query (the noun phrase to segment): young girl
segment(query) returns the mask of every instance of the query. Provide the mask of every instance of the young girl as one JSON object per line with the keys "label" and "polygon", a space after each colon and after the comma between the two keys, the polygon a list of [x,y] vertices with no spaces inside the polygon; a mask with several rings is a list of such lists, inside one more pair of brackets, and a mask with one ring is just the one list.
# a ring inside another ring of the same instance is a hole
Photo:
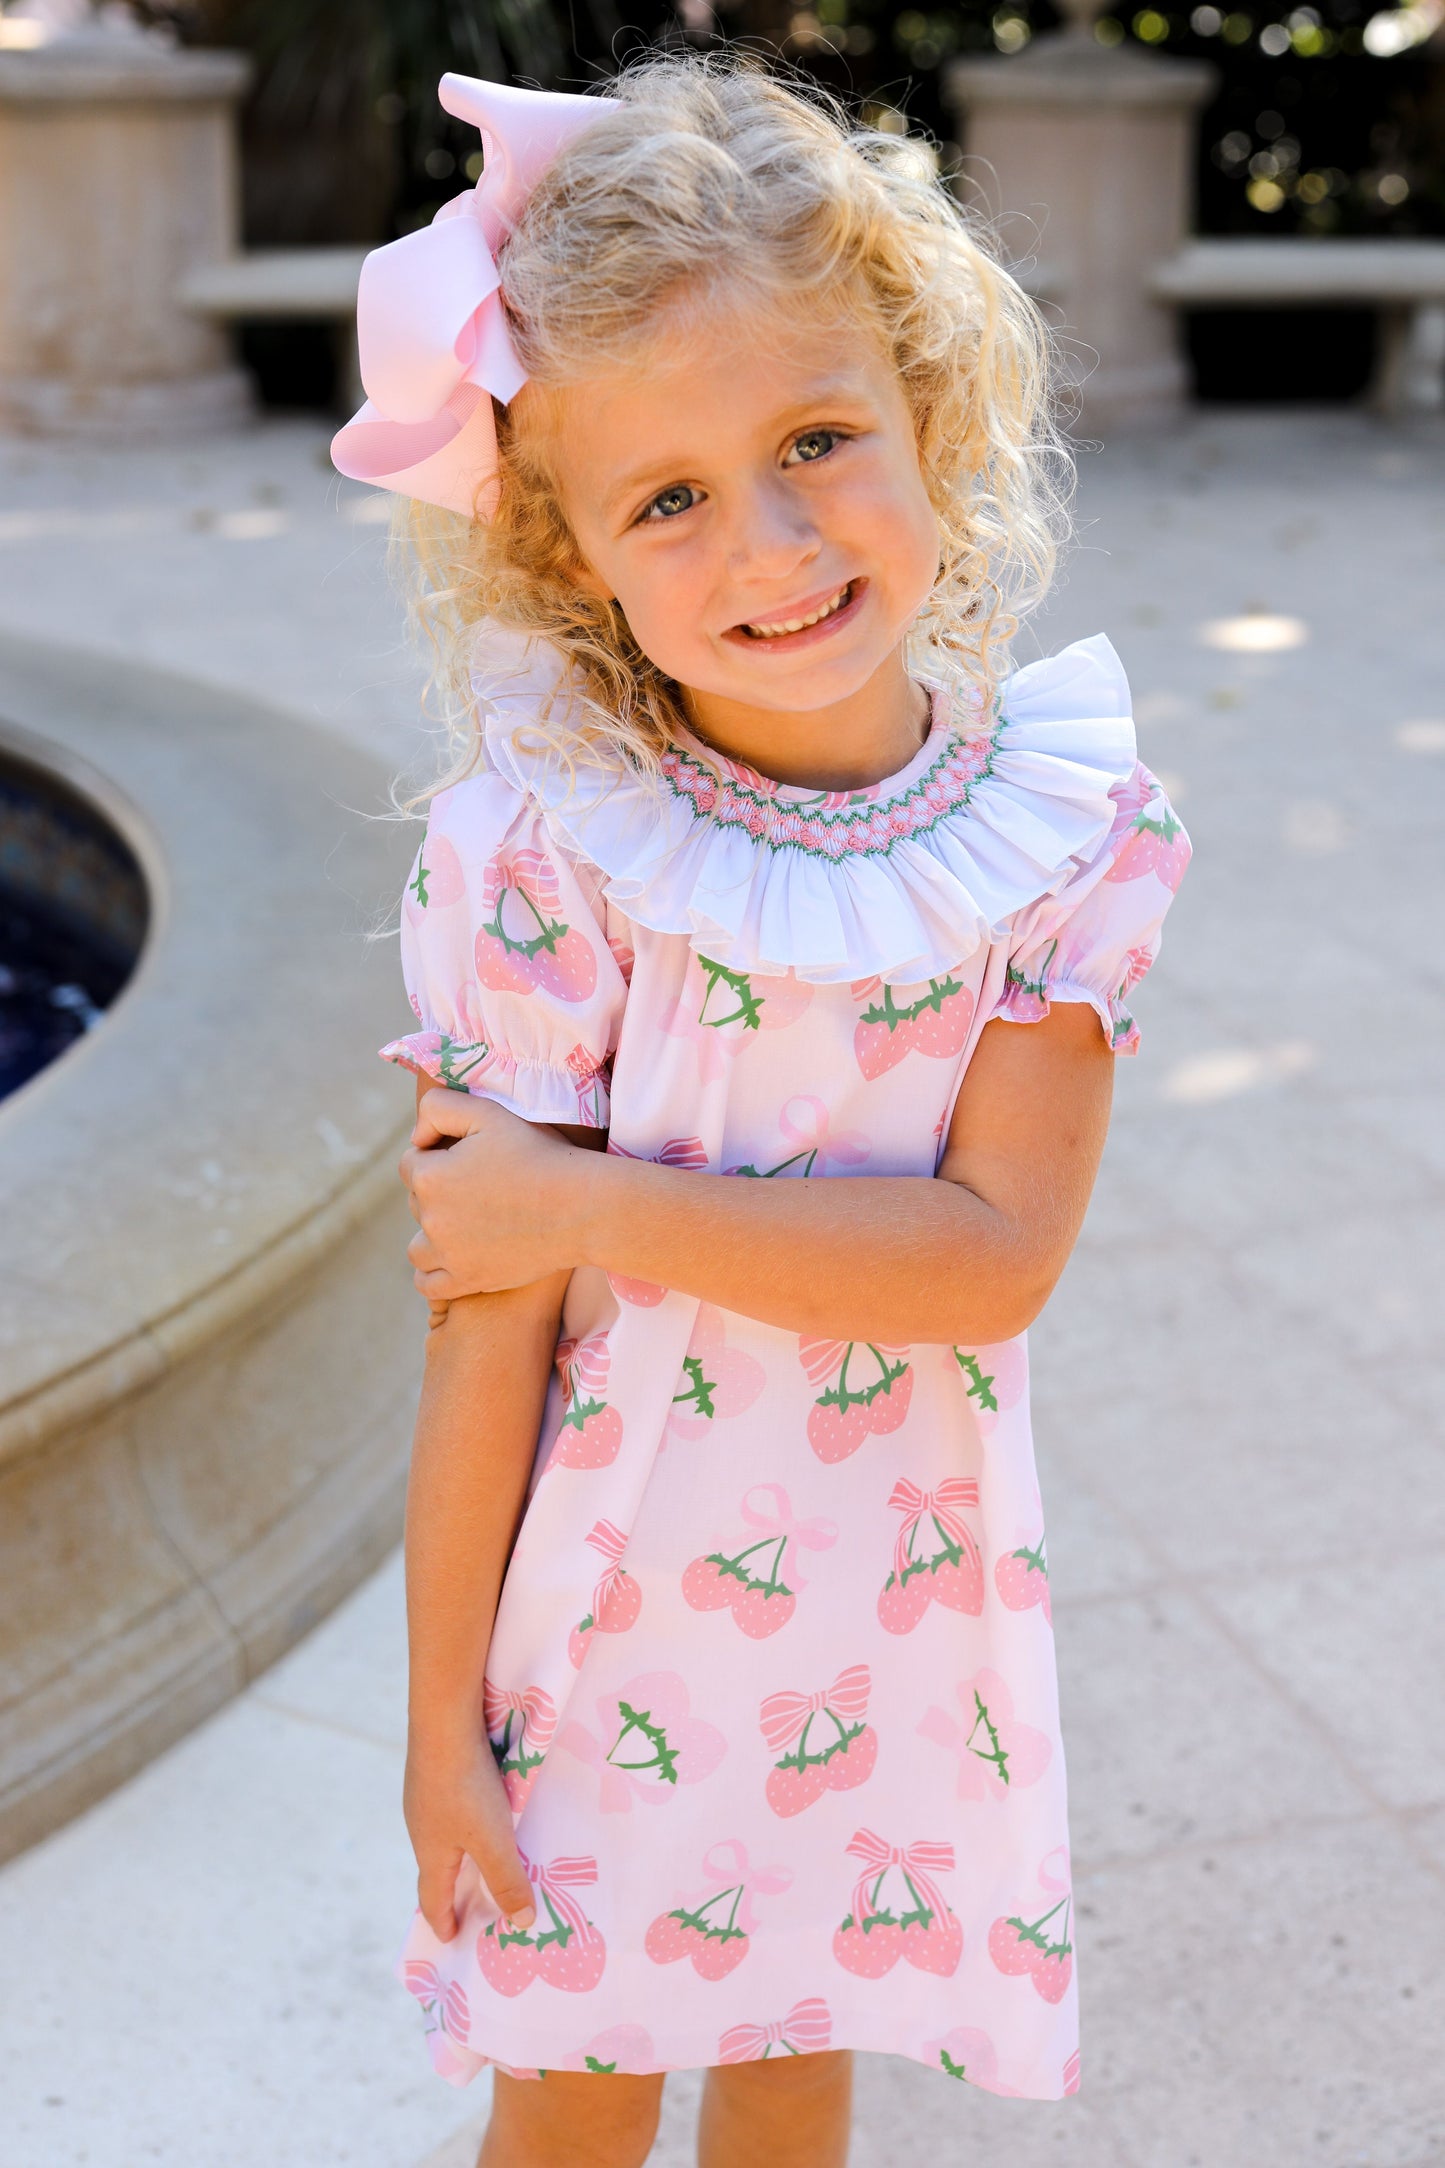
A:
{"label": "young girl", "polygon": [[1029,1430],[1025,1336],[1071,1251],[1105,1139],[1112,1053],[1135,1050],[1128,994],[1152,961],[1188,840],[1136,753],[1122,668],[1101,636],[1003,677],[1000,650],[1049,570],[1058,501],[1037,317],[909,145],[849,126],[752,67],[663,58],[624,74],[608,98],[560,99],[447,77],[442,101],[483,129],[485,174],[428,229],[370,259],[360,309],[368,406],[337,440],[338,465],[432,505],[430,621],[478,719],[459,778],[437,793],[404,901],[401,955],[418,1028],[383,1051],[418,1072],[412,1260],[433,1312],[406,1523],[412,1697],[405,1811],[419,1866],[419,1906],[400,1961],[446,2078],[497,2070],[486,2168],[643,2161],[667,2070],[704,2066],[703,2167],[836,2168],[847,2152],[850,2050],[892,2052],[1002,2094],[1054,2100],[1078,2086],[1069,1865],[1044,1536]]}

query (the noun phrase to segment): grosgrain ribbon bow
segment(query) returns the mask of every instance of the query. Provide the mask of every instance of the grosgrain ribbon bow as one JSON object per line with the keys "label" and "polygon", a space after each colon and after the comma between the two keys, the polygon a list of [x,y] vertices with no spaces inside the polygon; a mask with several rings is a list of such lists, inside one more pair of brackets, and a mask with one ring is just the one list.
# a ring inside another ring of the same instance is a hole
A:
{"label": "grosgrain ribbon bow", "polygon": [[860,1923],[876,1911],[868,1887],[888,1866],[898,1866],[904,1870],[919,1900],[935,1917],[943,1917],[950,1911],[932,1875],[953,1870],[956,1858],[952,1844],[925,1840],[901,1847],[889,1845],[873,1831],[866,1829],[856,1832],[845,1848],[848,1854],[866,1862],[853,1890],[852,1917]]}
{"label": "grosgrain ribbon bow", "polygon": [[826,2002],[815,1996],[795,2002],[784,2019],[767,2025],[739,2024],[724,2030],[719,2041],[720,2060],[725,2063],[762,2059],[770,2045],[779,2045],[794,2053],[826,2050],[831,2036],[831,2016]]}
{"label": "grosgrain ribbon bow", "polygon": [[363,261],[357,297],[358,354],[367,403],[333,440],[332,457],[339,470],[353,478],[395,488],[470,516],[487,516],[494,500],[496,445],[490,397],[509,404],[526,381],[499,296],[498,250],[514,228],[533,189],[566,143],[620,104],[615,99],[529,91],[449,73],[441,78],[439,100],[446,111],[480,129],[485,163],[478,185],[445,202],[429,226],[373,251]]}
{"label": "grosgrain ribbon bow", "polygon": [[959,1508],[979,1505],[979,1486],[974,1479],[947,1478],[929,1492],[905,1477],[895,1483],[888,1505],[906,1515],[896,1538],[894,1554],[894,1576],[900,1583],[910,1560],[909,1545],[924,1516],[931,1515],[944,1535],[974,1563],[980,1563],[977,1542],[960,1515]]}
{"label": "grosgrain ribbon bow", "polygon": [[769,1750],[779,1755],[803,1735],[812,1714],[828,1712],[842,1724],[866,1716],[871,1683],[869,1667],[857,1664],[840,1672],[830,1687],[809,1695],[786,1690],[767,1695],[760,1706],[760,1724]]}

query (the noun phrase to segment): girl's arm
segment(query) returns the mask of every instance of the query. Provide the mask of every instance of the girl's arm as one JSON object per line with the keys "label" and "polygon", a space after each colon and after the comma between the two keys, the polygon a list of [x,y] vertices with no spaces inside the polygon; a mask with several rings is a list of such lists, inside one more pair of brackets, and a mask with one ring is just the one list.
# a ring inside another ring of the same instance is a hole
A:
{"label": "girl's arm", "polygon": [[[421,1231],[410,1246],[418,1285],[431,1300],[478,1287],[514,1285],[569,1265],[588,1263],[687,1293],[803,1335],[895,1343],[990,1343],[1015,1336],[1037,1317],[1067,1259],[1082,1222],[1108,1128],[1113,1059],[1090,1006],[1058,1001],[1047,1019],[1021,1026],[995,1019],[986,1027],[965,1075],[937,1177],[883,1176],[725,1180],[620,1157],[585,1155],[487,1104],[436,1091],[422,1101],[415,1144],[402,1161]],[[429,1148],[445,1138],[460,1138],[449,1152]]]}
{"label": "girl's arm", "polygon": [[[455,1934],[454,1891],[463,1856],[470,1854],[499,1909],[526,1925],[532,1913],[530,1886],[515,1845],[511,1810],[486,1737],[481,1685],[501,1583],[523,1507],[568,1275],[561,1270],[520,1288],[433,1303],[406,1503],[405,1549],[410,1687],[404,1811],[418,1866],[418,1903],[429,1924],[443,1941]],[[419,1078],[418,1099],[431,1080]]]}

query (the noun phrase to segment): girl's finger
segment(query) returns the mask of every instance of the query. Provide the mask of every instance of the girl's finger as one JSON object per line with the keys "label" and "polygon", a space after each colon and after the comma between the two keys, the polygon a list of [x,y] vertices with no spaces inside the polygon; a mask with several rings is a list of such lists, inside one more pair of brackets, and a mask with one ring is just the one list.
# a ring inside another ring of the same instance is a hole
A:
{"label": "girl's finger", "polygon": [[453,1902],[457,1875],[463,1854],[457,1850],[442,1858],[419,1861],[418,1884],[418,1905],[431,1930],[444,1942],[452,1940],[459,1929]]}
{"label": "girl's finger", "polygon": [[528,1876],[514,1845],[479,1831],[469,1851],[495,1904],[512,1925],[525,1929],[535,1920],[535,1906]]}
{"label": "girl's finger", "polygon": [[438,1087],[422,1096],[412,1134],[412,1145],[419,1151],[431,1150],[441,1143],[456,1140],[475,1133],[486,1127],[490,1110],[488,1102],[473,1098],[469,1093]]}

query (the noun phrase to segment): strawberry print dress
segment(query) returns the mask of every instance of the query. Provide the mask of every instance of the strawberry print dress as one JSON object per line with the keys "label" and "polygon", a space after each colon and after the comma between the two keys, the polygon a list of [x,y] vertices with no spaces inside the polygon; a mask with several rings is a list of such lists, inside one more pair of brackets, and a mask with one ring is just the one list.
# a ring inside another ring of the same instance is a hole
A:
{"label": "strawberry print dress", "polygon": [[[529,1492],[487,1657],[483,1712],[536,1896],[529,1930],[499,1917],[468,1860],[458,1892],[460,1933],[443,1945],[416,1913],[398,1961],[441,2075],[461,2086],[489,2062],[522,2077],[559,2069],[644,2073],[847,2047],[903,2055],[999,2094],[1054,2100],[1078,2086],[1073,1914],[1045,1536],[1030,1433],[1026,1343],[897,1346],[803,1336],[590,1267],[572,1276]],[[527,649],[477,675],[487,715],[486,768],[437,796],[402,905],[401,956],[417,1026],[383,1054],[534,1121],[607,1127],[609,1151],[734,1180],[934,1174],[962,1076],[988,1020],[1036,1021],[1056,999],[1089,1003],[1116,1052],[1136,1050],[1129,994],[1151,963],[1190,845],[1157,782],[1137,763],[1127,684],[1111,645],[1097,636],[1013,673],[990,714],[931,677],[931,735],[899,775],[850,794],[785,788],[682,737],[656,777],[559,763],[534,725],[552,676]]]}

